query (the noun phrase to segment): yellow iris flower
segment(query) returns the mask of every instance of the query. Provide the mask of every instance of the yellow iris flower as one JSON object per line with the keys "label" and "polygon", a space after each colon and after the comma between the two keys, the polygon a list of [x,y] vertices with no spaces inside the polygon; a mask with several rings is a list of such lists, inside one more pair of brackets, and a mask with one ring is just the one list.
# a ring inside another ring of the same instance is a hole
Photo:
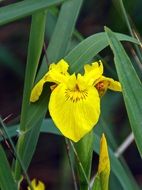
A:
{"label": "yellow iris flower", "polygon": [[[31,183],[32,186],[34,190],[45,190],[45,186],[43,182],[39,181],[36,182],[36,179],[33,179]],[[30,186],[29,188],[28,186],[28,190],[31,190]]]}
{"label": "yellow iris flower", "polygon": [[[88,64],[84,66],[84,71],[85,69],[84,75],[78,74],[76,75],[75,73],[71,75],[68,73],[68,69],[69,65],[66,61],[62,59],[56,64],[50,64],[49,70],[37,84],[36,84],[31,93],[30,101],[34,102],[38,100],[42,92],[44,84],[47,82],[52,82],[51,87],[52,91],[49,102],[49,111],[52,118],[54,122],[57,127],[61,131],[63,135],[75,142],[79,141],[84,135],[91,131],[94,126],[98,121],[100,114],[100,97],[105,93],[108,88],[117,91],[121,91],[121,86],[119,82],[112,80],[114,79],[108,78],[103,76],[103,66],[101,61],[95,62],[90,65]],[[52,84],[55,83],[55,85]]]}

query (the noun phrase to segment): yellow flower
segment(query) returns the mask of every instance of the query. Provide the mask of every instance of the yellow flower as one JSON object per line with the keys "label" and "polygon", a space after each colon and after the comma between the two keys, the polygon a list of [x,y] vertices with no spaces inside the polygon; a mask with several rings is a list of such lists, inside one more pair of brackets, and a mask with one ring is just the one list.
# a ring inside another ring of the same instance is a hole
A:
{"label": "yellow flower", "polygon": [[[45,186],[43,182],[39,181],[37,183],[35,179],[33,179],[31,183],[32,186],[34,190],[45,190]],[[29,186],[28,189],[29,190],[31,190]]]}
{"label": "yellow flower", "polygon": [[[121,86],[116,84],[113,79],[107,78],[102,76],[103,72],[103,66],[101,61],[92,63],[92,65],[85,65],[84,68],[85,72],[84,75],[78,74],[74,74],[70,75],[68,72],[68,63],[62,59],[56,64],[50,64],[49,70],[37,84],[36,84],[31,93],[30,102],[34,102],[38,100],[42,92],[45,82],[52,82],[51,87],[52,91],[49,102],[49,111],[52,118],[55,124],[59,129],[62,133],[62,134],[75,142],[79,141],[82,137],[90,131],[98,121],[100,114],[100,91],[104,91],[108,88],[115,90],[121,91]],[[102,89],[98,84],[101,84],[100,83],[104,84]],[[57,85],[53,85],[54,82]]]}

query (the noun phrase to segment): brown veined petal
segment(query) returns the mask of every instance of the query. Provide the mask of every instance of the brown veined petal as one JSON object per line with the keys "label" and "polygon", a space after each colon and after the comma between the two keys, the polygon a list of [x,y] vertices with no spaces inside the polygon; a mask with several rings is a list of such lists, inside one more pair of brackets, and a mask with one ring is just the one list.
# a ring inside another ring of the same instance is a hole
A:
{"label": "brown veined petal", "polygon": [[98,121],[100,113],[100,99],[97,91],[93,86],[81,92],[77,88],[73,90],[68,89],[66,85],[64,84],[59,84],[53,91],[50,98],[49,103],[49,111],[52,118],[57,128],[61,131],[63,135],[72,140],[75,142],[79,141],[82,137],[90,131]]}
{"label": "brown veined petal", "polygon": [[116,81],[111,78],[103,76],[101,76],[95,83],[95,87],[96,87],[98,91],[100,96],[103,96],[107,90],[108,89],[115,91],[117,91],[121,92],[122,90],[122,88],[120,82]]}

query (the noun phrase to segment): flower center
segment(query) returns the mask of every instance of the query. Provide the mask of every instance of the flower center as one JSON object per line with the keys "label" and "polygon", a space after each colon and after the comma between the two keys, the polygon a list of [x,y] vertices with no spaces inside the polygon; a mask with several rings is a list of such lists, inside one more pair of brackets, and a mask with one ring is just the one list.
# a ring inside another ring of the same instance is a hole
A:
{"label": "flower center", "polygon": [[80,90],[78,85],[76,84],[74,88],[72,89],[67,88],[65,91],[65,93],[66,101],[70,101],[74,103],[76,103],[81,100],[85,100],[87,98],[88,94],[88,93],[87,89],[83,90]]}

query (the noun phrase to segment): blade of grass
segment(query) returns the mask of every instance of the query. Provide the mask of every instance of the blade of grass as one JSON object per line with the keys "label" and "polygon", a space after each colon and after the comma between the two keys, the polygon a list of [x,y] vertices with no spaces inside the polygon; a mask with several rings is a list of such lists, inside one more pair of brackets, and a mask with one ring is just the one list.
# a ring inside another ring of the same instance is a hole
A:
{"label": "blade of grass", "polygon": [[38,11],[40,11],[49,7],[60,3],[64,1],[64,0],[32,0],[26,0],[16,3],[3,7],[0,8],[0,25],[1,25],[14,21],[33,14],[34,13]]}
{"label": "blade of grass", "polygon": [[134,134],[137,146],[139,151],[142,157],[142,145],[141,141],[142,137],[142,122],[141,118],[142,108],[142,103],[141,99],[142,95],[142,86],[141,82],[138,77],[129,58],[121,44],[115,35],[110,29],[107,28],[105,29],[108,37],[108,41],[112,50],[114,54],[114,60],[118,74],[118,76],[122,85],[124,100],[125,102],[128,115],[132,130]]}

